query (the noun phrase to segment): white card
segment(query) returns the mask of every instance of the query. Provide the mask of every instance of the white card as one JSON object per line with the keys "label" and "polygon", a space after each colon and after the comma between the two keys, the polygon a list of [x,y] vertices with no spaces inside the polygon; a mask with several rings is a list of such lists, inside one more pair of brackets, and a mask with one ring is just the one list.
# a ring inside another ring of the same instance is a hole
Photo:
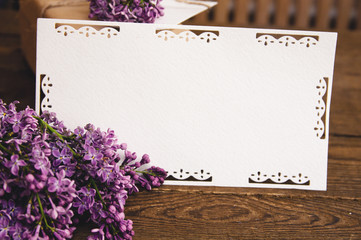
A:
{"label": "white card", "polygon": [[103,129],[114,129],[121,142],[126,142],[131,150],[137,151],[139,156],[148,152],[153,164],[165,168],[169,175],[166,184],[308,189],[313,190],[326,190],[329,122],[329,114],[336,40],[337,33],[235,28],[123,23],[48,19],[38,19],[37,63],[37,111],[52,110],[70,129],[90,123]]}
{"label": "white card", "polygon": [[191,1],[185,0],[186,1],[180,0],[181,1],[173,0],[164,0],[160,3],[164,8],[165,15],[155,20],[155,23],[160,24],[178,24],[210,8],[214,7],[218,3],[215,1],[211,1],[195,0]]}

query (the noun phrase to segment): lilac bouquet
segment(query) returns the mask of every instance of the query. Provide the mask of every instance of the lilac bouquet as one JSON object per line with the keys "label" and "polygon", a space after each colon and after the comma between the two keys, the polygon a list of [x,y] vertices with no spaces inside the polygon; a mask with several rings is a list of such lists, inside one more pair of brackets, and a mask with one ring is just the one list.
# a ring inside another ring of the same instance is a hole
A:
{"label": "lilac bouquet", "polygon": [[139,191],[138,186],[149,190],[153,187],[159,187],[164,181],[167,174],[162,168],[152,167],[146,169],[144,165],[150,162],[149,156],[145,153],[138,162],[136,153],[128,151],[126,144],[117,144],[117,140],[112,130],[102,131],[89,124],[83,128],[79,127],[72,131],[68,130],[56,117],[54,113],[45,113],[39,116],[29,107],[22,111],[16,111],[16,102],[7,105],[0,99],[0,239],[6,240],[35,239],[71,239],[76,225],[80,217],[85,218],[96,226],[92,229],[88,239],[131,239],[134,234],[132,227],[132,221],[125,219],[124,206],[129,195]]}
{"label": "lilac bouquet", "polygon": [[163,8],[160,4],[161,0],[90,0],[90,11],[89,18],[96,18],[100,20],[112,21],[127,22],[149,23],[153,23],[157,17],[158,18],[164,15]]}

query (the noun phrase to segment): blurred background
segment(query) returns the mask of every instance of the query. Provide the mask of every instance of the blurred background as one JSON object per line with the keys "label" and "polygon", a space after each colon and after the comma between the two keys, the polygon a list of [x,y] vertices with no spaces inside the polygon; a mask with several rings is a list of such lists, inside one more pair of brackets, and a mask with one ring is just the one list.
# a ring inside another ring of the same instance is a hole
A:
{"label": "blurred background", "polygon": [[19,0],[0,0],[0,99],[3,99],[6,103],[10,103],[11,101],[18,100],[22,102],[18,106],[19,109],[23,109],[28,105],[31,107],[35,107],[35,76],[33,72],[30,68],[25,59],[21,49],[21,41],[18,16],[19,8]]}
{"label": "blurred background", "polygon": [[[345,32],[354,31],[361,31],[361,0],[219,0],[217,6],[202,13],[184,22],[185,25],[201,25],[243,27],[312,30]],[[7,102],[18,100],[22,103],[18,107],[23,108],[27,106],[34,107],[35,85],[35,77],[34,73],[35,65],[35,35],[36,29],[30,29],[31,25],[22,24],[27,21],[36,26],[36,17],[40,17],[40,13],[33,12],[29,6],[47,3],[43,0],[0,0],[0,98]],[[87,9],[82,6],[80,15],[86,19]],[[46,17],[50,17],[51,11],[45,8],[48,13],[41,13]],[[64,11],[64,18],[69,18],[69,11]],[[31,42],[25,35],[30,33],[33,37]],[[23,53],[26,48],[28,52],[32,51],[33,55]],[[34,18],[29,20],[26,16],[31,16]]]}
{"label": "blurred background", "polygon": [[361,5],[360,0],[220,0],[215,8],[205,13],[199,15],[190,20],[190,23],[225,26],[240,27],[281,28],[305,30],[320,30],[333,31],[361,29],[361,21],[360,17]]}
{"label": "blurred background", "polygon": [[4,8],[17,9],[19,8],[19,1],[17,0],[0,0],[0,8]]}

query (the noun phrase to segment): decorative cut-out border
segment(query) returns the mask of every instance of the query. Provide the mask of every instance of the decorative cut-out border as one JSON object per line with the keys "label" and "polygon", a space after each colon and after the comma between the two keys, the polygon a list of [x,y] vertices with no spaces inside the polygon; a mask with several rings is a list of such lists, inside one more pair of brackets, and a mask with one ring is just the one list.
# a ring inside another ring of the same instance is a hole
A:
{"label": "decorative cut-out border", "polygon": [[185,170],[181,169],[178,171],[167,171],[168,176],[167,177],[165,180],[177,181],[197,181],[208,182],[212,182],[212,177],[210,172],[205,172],[202,168],[198,173],[197,171],[195,172],[183,171]]}
{"label": "decorative cut-out border", "polygon": [[315,108],[317,115],[316,125],[314,128],[317,137],[321,139],[326,139],[326,127],[327,121],[326,117],[328,96],[328,88],[329,78],[325,77],[318,80],[318,83],[316,87],[317,91],[317,97],[318,95],[317,103]]}
{"label": "decorative cut-out border", "polygon": [[40,89],[41,87],[40,96],[40,113],[42,113],[44,111],[51,111],[53,106],[49,97],[53,84],[51,81],[50,77],[45,74],[40,74]]}
{"label": "decorative cut-out border", "polygon": [[70,24],[56,23],[55,25],[55,29],[57,33],[66,37],[72,35],[76,34],[81,35],[88,37],[98,35],[108,38],[119,36],[120,29],[119,26],[90,25],[74,24]]}
{"label": "decorative cut-out border", "polygon": [[251,175],[248,180],[249,183],[256,184],[274,184],[295,185],[310,185],[310,181],[308,176],[305,176],[300,173],[296,175],[285,175],[280,172],[276,174],[264,174],[259,171],[255,174],[251,174]]}
{"label": "decorative cut-out border", "polygon": [[156,33],[156,35],[159,39],[163,39],[164,41],[168,41],[177,39],[178,40],[182,40],[188,42],[196,40],[205,41],[203,42],[209,43],[218,39],[219,35],[219,31],[207,31],[199,30],[179,29],[157,29],[155,33]]}
{"label": "decorative cut-out border", "polygon": [[265,46],[270,46],[276,44],[283,45],[287,47],[290,46],[302,45],[308,48],[317,44],[319,40],[319,36],[309,35],[285,35],[281,34],[263,33],[257,33],[256,35],[256,39]]}

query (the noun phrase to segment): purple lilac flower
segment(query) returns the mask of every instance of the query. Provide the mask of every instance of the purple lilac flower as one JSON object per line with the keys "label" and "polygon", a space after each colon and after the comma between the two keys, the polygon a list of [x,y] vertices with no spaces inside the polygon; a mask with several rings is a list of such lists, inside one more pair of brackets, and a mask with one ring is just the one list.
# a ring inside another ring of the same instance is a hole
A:
{"label": "purple lilac flower", "polygon": [[52,198],[48,197],[51,207],[47,212],[49,216],[51,216],[53,219],[57,219],[59,216],[64,215],[72,216],[73,214],[71,210],[70,209],[72,205],[70,202],[67,208],[65,208],[62,206],[56,206],[53,201]]}
{"label": "purple lilac flower", "polygon": [[153,23],[156,19],[164,15],[164,8],[160,4],[161,0],[146,0],[142,1],[138,0],[128,0],[124,1],[114,0],[90,0],[90,11],[89,18],[96,18],[100,20],[112,21],[127,22]]}
{"label": "purple lilac flower", "polygon": [[8,235],[10,227],[8,223],[9,222],[4,222],[0,223],[0,239],[6,240],[10,240],[10,236]]}
{"label": "purple lilac flower", "polygon": [[0,187],[2,184],[4,192],[5,193],[11,193],[12,187],[11,189],[11,185],[15,180],[16,179],[12,179],[6,176],[5,173],[1,174],[0,172]]}
{"label": "purple lilac flower", "polygon": [[85,154],[84,159],[84,160],[88,160],[92,162],[91,163],[92,165],[96,165],[97,161],[101,160],[103,158],[103,154],[98,152],[97,152],[95,148],[91,146],[86,146],[87,154]]}
{"label": "purple lilac flower", "polygon": [[78,195],[82,197],[83,200],[87,203],[88,207],[92,206],[94,203],[94,199],[96,192],[96,190],[92,188],[83,187],[78,191]]}
{"label": "purple lilac flower", "polygon": [[4,103],[0,98],[0,119],[3,119],[7,114],[7,108],[6,108]]}
{"label": "purple lilac flower", "polygon": [[[143,171],[138,170],[144,165],[150,162],[148,154],[143,155],[140,161],[137,161],[137,154],[127,150],[127,144],[117,144],[117,139],[113,130],[102,131],[91,124],[87,124],[84,128],[78,127],[73,132],[68,130],[61,121],[57,119],[56,114],[46,112],[39,117],[34,110],[27,108],[22,111],[16,111],[16,102],[6,105],[0,98],[0,187],[0,239],[70,239],[75,229],[73,225],[76,216],[85,214],[89,215],[89,220],[98,225],[92,232],[88,239],[131,239],[134,234],[131,220],[125,219],[124,207],[129,195],[139,191],[138,186],[148,189],[158,186],[164,181],[165,173],[163,169],[153,167]],[[152,9],[145,16],[153,19],[155,8],[146,3],[139,8],[132,6],[121,6],[119,0],[109,0],[109,3],[98,1],[102,8],[97,10],[99,14],[104,14],[116,21],[123,18],[133,22],[138,15],[144,14],[143,9]],[[139,0],[134,0],[134,4],[141,4]],[[49,219],[48,224],[44,224],[45,219]],[[115,228],[117,231],[110,230]]]}
{"label": "purple lilac flower", "polygon": [[80,127],[77,127],[74,131],[74,135],[76,136],[76,140],[77,138],[78,140],[82,138],[84,133],[84,129]]}
{"label": "purple lilac flower", "polygon": [[110,181],[113,176],[113,170],[114,166],[105,164],[102,165],[97,171],[97,175],[102,183],[106,182],[106,181],[110,182]]}
{"label": "purple lilac flower", "polygon": [[75,182],[67,178],[65,178],[65,172],[64,170],[60,170],[57,174],[56,172],[56,177],[50,177],[48,181],[49,186],[48,189],[49,192],[55,192],[59,194],[61,194],[62,192],[66,192],[71,194],[69,195],[72,196],[73,190],[72,188]]}
{"label": "purple lilac flower", "polygon": [[139,178],[139,181],[142,187],[146,188],[147,190],[151,190],[152,187],[159,187],[164,181],[167,175],[166,171],[164,169],[157,167],[152,166],[151,168],[147,169],[143,176]]}
{"label": "purple lilac flower", "polygon": [[59,229],[59,228],[54,232],[54,236],[58,239],[60,240],[63,239],[68,239],[72,238],[73,234],[72,236],[73,230],[71,229]]}
{"label": "purple lilac flower", "polygon": [[48,175],[50,167],[50,163],[47,158],[41,158],[39,159],[33,160],[33,162],[35,162],[34,168],[42,172],[40,173],[45,176]]}
{"label": "purple lilac flower", "polygon": [[15,219],[17,216],[17,214],[21,212],[21,211],[20,207],[16,206],[14,200],[10,199],[8,202],[4,201],[3,204],[3,209],[6,209],[6,213],[10,216],[11,219]]}
{"label": "purple lilac flower", "polygon": [[53,165],[55,166],[59,166],[61,162],[62,163],[66,165],[69,164],[72,157],[72,153],[71,152],[68,148],[64,147],[61,151],[58,149],[53,149],[52,153],[55,158],[57,158],[53,161]]}
{"label": "purple lilac flower", "polygon": [[19,132],[20,128],[21,121],[22,117],[22,113],[17,112],[17,113],[14,114],[10,117],[9,117],[8,121],[11,125],[12,123],[12,128],[14,133],[15,133]]}
{"label": "purple lilac flower", "polygon": [[13,145],[15,149],[19,152],[21,152],[20,148],[20,144],[21,145],[27,142],[25,139],[17,139],[13,138],[5,142],[8,144]]}
{"label": "purple lilac flower", "polygon": [[94,220],[92,221],[97,223],[99,222],[103,219],[107,218],[108,215],[105,210],[104,212],[103,204],[98,202],[95,202],[91,208],[90,207],[89,211],[91,215],[91,219]]}
{"label": "purple lilac flower", "polygon": [[11,169],[12,170],[10,170],[12,174],[17,176],[19,171],[19,167],[28,165],[25,162],[25,161],[19,159],[19,156],[16,154],[15,154],[11,156],[11,160],[6,162],[5,165],[7,167]]}
{"label": "purple lilac flower", "polygon": [[86,202],[79,198],[77,198],[76,201],[75,201],[73,206],[78,209],[78,211],[77,209],[78,214],[83,215],[84,212],[89,209],[88,206],[88,204]]}
{"label": "purple lilac flower", "polygon": [[58,168],[58,170],[64,170],[65,172],[65,176],[69,178],[73,176],[76,171],[76,168],[77,164],[72,162],[71,162],[66,165],[60,165]]}
{"label": "purple lilac flower", "polygon": [[13,240],[20,240],[25,239],[22,236],[22,235],[24,231],[23,226],[20,222],[16,222],[14,226],[11,228],[9,232]]}

